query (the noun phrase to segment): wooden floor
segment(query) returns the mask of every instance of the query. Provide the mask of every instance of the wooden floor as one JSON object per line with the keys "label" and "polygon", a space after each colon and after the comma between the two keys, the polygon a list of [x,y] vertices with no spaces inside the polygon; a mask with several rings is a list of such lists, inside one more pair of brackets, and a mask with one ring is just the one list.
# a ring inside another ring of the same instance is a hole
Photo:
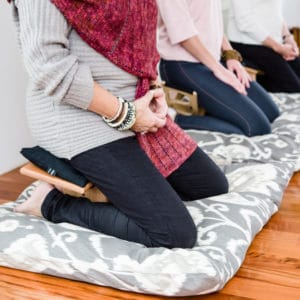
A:
{"label": "wooden floor", "polygon": [[[288,300],[293,299],[300,299],[300,173],[294,175],[285,193],[280,210],[270,221],[255,239],[248,251],[246,259],[236,276],[218,293],[206,296],[183,297],[175,299],[272,299]],[[120,299],[135,299],[139,300],[154,299],[170,299],[172,298],[150,296],[118,291],[110,288],[101,287],[80,282],[76,282],[59,278],[0,267],[0,300],[13,299],[45,299],[99,299],[103,300]],[[18,169],[0,177],[0,203],[14,200],[22,190],[31,180],[18,174]]]}

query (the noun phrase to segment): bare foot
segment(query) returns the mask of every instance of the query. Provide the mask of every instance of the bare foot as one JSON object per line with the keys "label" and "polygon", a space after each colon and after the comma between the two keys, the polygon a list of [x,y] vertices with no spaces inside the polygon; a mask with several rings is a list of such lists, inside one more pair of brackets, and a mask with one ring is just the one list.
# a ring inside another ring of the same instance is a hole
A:
{"label": "bare foot", "polygon": [[48,194],[54,187],[54,186],[45,182],[41,181],[40,183],[33,192],[31,196],[24,202],[21,204],[17,205],[14,209],[15,212],[27,214],[41,217],[42,216],[41,209],[42,204],[44,200]]}

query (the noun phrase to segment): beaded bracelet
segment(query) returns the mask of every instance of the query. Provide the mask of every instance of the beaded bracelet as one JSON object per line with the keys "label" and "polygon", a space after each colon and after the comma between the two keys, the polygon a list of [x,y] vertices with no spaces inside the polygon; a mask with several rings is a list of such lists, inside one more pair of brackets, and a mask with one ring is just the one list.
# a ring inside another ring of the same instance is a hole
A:
{"label": "beaded bracelet", "polygon": [[109,119],[105,117],[102,117],[106,124],[113,128],[118,129],[116,130],[122,131],[129,130],[134,124],[136,120],[136,108],[134,104],[125,100],[120,97],[117,99],[120,101],[120,105],[121,109],[119,109],[117,114],[119,115],[116,119],[114,115],[114,117],[110,119]]}
{"label": "beaded bracelet", "polygon": [[224,50],[222,53],[222,59],[225,61],[232,59],[237,60],[242,63],[243,59],[241,55],[237,50],[231,49],[229,50]]}
{"label": "beaded bracelet", "polygon": [[116,128],[117,130],[122,131],[129,130],[134,124],[136,120],[136,108],[134,104],[135,103],[127,102],[128,106],[128,111],[125,119],[120,126]]}

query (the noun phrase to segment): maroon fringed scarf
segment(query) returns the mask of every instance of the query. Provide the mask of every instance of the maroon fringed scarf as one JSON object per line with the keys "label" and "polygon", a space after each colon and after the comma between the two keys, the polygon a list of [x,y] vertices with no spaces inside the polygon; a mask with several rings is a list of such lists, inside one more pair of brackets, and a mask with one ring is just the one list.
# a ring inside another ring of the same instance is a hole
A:
{"label": "maroon fringed scarf", "polygon": [[[78,33],[85,42],[116,65],[139,78],[136,93],[136,98],[143,96],[149,89],[150,81],[156,79],[157,75],[156,69],[159,57],[156,47],[156,37],[157,9],[155,0],[51,0],[62,13],[70,24]],[[197,145],[194,141],[169,118],[168,118],[166,126],[159,129],[157,133],[137,134],[137,137],[141,146],[163,176],[167,176],[179,167],[192,153],[196,149]]]}

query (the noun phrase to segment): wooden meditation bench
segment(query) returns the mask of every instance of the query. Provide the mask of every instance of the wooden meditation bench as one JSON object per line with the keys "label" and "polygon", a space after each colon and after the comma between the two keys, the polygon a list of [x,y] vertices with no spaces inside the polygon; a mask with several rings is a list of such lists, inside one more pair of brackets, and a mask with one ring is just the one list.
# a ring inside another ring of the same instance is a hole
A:
{"label": "wooden meditation bench", "polygon": [[176,110],[177,113],[187,116],[196,115],[205,115],[205,111],[203,107],[199,107],[198,102],[197,92],[193,91],[194,92],[190,93],[184,91],[169,87],[164,85],[163,88],[166,96],[166,100],[168,104],[168,106]]}
{"label": "wooden meditation bench", "polygon": [[256,81],[257,80],[257,76],[259,75],[263,75],[263,72],[260,70],[249,67],[246,66],[245,68],[247,72],[253,81]]}
{"label": "wooden meditation bench", "polygon": [[63,193],[76,197],[84,197],[94,202],[108,202],[108,200],[104,194],[97,188],[91,183],[87,183],[84,187],[77,185],[66,180],[60,178],[56,176],[51,175],[45,171],[35,165],[31,163],[28,163],[22,167],[21,166],[20,173],[22,174],[38,180],[41,180],[51,184],[61,189]]}

